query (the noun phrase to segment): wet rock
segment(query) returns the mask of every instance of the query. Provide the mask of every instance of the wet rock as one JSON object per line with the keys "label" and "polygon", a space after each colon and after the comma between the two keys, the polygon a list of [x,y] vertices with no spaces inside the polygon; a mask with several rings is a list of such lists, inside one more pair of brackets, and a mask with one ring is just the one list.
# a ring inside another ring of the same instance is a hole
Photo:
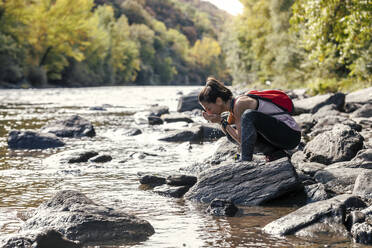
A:
{"label": "wet rock", "polygon": [[307,203],[315,202],[319,201],[326,200],[329,198],[329,194],[326,191],[326,189],[324,185],[320,183],[318,183],[316,184],[308,185],[304,187],[304,191],[307,197]]}
{"label": "wet rock", "polygon": [[207,210],[208,213],[215,216],[226,216],[233,217],[237,213],[239,209],[236,207],[232,201],[220,199],[214,199],[210,204]]}
{"label": "wet rock", "polygon": [[310,113],[315,113],[322,107],[326,105],[335,104],[337,109],[340,110],[343,108],[345,101],[345,95],[342,93],[337,93],[335,94],[318,95],[316,96],[307,98],[299,100],[294,100],[295,111],[295,114]]}
{"label": "wet rock", "polygon": [[160,125],[164,123],[162,119],[160,117],[154,116],[148,116],[148,124],[151,125]]}
{"label": "wet rock", "polygon": [[35,240],[34,246],[38,247],[39,248],[51,248],[49,247],[58,248],[78,248],[82,246],[77,242],[74,242],[62,236],[62,234],[54,230],[48,230],[39,234],[38,234]]}
{"label": "wet rock", "polygon": [[166,183],[166,178],[156,176],[152,175],[146,175],[140,178],[140,182],[141,184],[145,184],[155,186],[162,185]]}
{"label": "wet rock", "polygon": [[179,112],[191,111],[195,109],[201,109],[202,111],[202,108],[198,101],[198,97],[200,90],[196,90],[189,93],[190,94],[180,96],[178,103],[177,110]]}
{"label": "wet rock", "polygon": [[214,141],[222,137],[226,136],[216,124],[203,124],[201,126],[203,141]]}
{"label": "wet rock", "polygon": [[183,195],[191,188],[188,186],[177,186],[163,185],[154,188],[154,192],[160,195],[170,197],[179,198],[183,197]]}
{"label": "wet rock", "polygon": [[90,159],[89,158],[89,162],[99,163],[103,163],[108,162],[112,160],[112,157],[109,155],[98,155],[100,156],[96,156]]}
{"label": "wet rock", "polygon": [[168,123],[181,122],[193,123],[194,121],[188,116],[184,114],[177,113],[175,114],[166,114],[161,116],[161,118],[163,121]]}
{"label": "wet rock", "polygon": [[130,136],[134,136],[142,134],[142,131],[140,129],[136,128],[135,128],[133,129],[132,129],[125,133],[127,134],[124,135]]}
{"label": "wet rock", "polygon": [[14,130],[9,133],[7,142],[10,149],[44,149],[60,147],[64,146],[65,144],[64,142],[53,134],[39,133],[31,131],[18,131]]}
{"label": "wet rock", "polygon": [[244,162],[240,162],[233,164],[228,162],[218,166],[213,167],[201,173],[198,177],[198,181],[185,196],[188,199],[208,203],[215,199],[228,199],[236,204],[247,205],[260,205],[272,200],[292,191],[297,190],[300,185],[295,171],[289,160],[285,158],[268,163]]}
{"label": "wet rock", "polygon": [[169,107],[165,106],[154,106],[156,107],[152,107],[149,111],[149,116],[154,116],[159,117],[165,114],[169,114]]}
{"label": "wet rock", "polygon": [[52,122],[48,124],[41,128],[41,132],[48,133],[52,133],[59,137],[83,137],[85,136],[90,137],[94,137],[96,134],[93,125],[87,120],[77,115],[74,115],[65,120],[60,120]]}
{"label": "wet rock", "polygon": [[372,102],[372,87],[367,88],[363,89],[347,94],[345,100],[346,104],[351,103],[363,103]]}
{"label": "wet rock", "polygon": [[218,164],[224,161],[230,160],[232,161],[234,157],[238,152],[238,145],[235,144],[231,142],[226,138],[228,137],[223,137],[216,142],[216,146],[217,148],[213,155],[212,154],[211,163],[214,164]]}
{"label": "wet rock", "polygon": [[363,137],[358,133],[346,125],[338,124],[331,130],[318,135],[305,146],[304,152],[308,160],[312,162],[316,162],[328,165],[329,164],[352,159],[363,146]]}
{"label": "wet rock", "polygon": [[33,232],[28,232],[20,234],[13,235],[7,238],[6,239],[3,245],[0,244],[2,248],[25,248],[29,247],[46,248],[78,248],[82,246],[78,242],[74,242],[62,236],[62,234],[54,230],[50,229],[46,229],[44,230],[36,230]]}
{"label": "wet rock", "polygon": [[98,205],[88,198],[83,194],[76,191],[67,190],[59,192],[49,200],[41,204],[35,211],[32,217],[27,220],[22,230],[34,230],[40,228],[49,228],[59,232],[70,240],[81,242],[82,245],[86,244],[95,245],[103,245],[108,242],[110,243],[123,244],[142,241],[146,239],[155,232],[153,227],[146,221],[120,211],[111,208]]}
{"label": "wet rock", "polygon": [[197,177],[193,176],[183,175],[173,175],[168,177],[167,176],[166,182],[168,185],[175,186],[187,186],[192,187],[197,181]]}
{"label": "wet rock", "polygon": [[358,175],[358,176],[355,182],[354,188],[353,190],[353,194],[367,199],[372,199],[372,171],[365,171]]}
{"label": "wet rock", "polygon": [[68,163],[76,163],[87,162],[89,159],[98,155],[98,152],[94,151],[76,151],[68,154],[70,155],[66,157],[65,156],[64,160],[67,160]]}
{"label": "wet rock", "polygon": [[368,223],[364,222],[365,223],[357,223],[352,226],[351,230],[351,234],[353,238],[354,242],[359,243],[370,245],[372,244],[372,225]]}
{"label": "wet rock", "polygon": [[202,140],[202,131],[199,125],[198,127],[194,127],[185,129],[172,131],[164,137],[160,138],[159,140],[163,141],[174,142],[183,142],[187,141],[194,142],[201,142]]}
{"label": "wet rock", "polygon": [[101,106],[92,106],[94,107],[90,107],[89,110],[100,111],[106,111],[108,110]]}
{"label": "wet rock", "polygon": [[[348,194],[340,195],[327,200],[310,203],[289,214],[282,217],[270,223],[263,228],[264,232],[274,235],[289,235],[294,234],[305,235],[313,238],[317,233],[321,233],[325,230],[329,231],[333,230],[333,231],[347,234],[346,226],[344,226],[344,217],[348,209],[355,208],[365,207],[365,203],[359,198]],[[311,228],[315,226],[317,228]]]}

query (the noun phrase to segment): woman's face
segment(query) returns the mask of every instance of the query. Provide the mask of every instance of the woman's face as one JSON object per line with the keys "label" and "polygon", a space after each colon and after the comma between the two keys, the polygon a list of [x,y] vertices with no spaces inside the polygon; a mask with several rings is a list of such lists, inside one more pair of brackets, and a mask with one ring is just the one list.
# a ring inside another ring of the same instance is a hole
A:
{"label": "woman's face", "polygon": [[218,98],[217,97],[216,103],[201,102],[201,104],[206,112],[209,114],[218,114],[218,115],[222,113],[222,99]]}

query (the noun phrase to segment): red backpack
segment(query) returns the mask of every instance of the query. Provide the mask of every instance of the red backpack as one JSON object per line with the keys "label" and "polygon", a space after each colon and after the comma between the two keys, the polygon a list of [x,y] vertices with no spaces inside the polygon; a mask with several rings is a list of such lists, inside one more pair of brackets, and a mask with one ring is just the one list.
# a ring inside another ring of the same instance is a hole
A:
{"label": "red backpack", "polygon": [[244,94],[246,95],[256,99],[260,99],[262,100],[271,102],[282,109],[282,110],[291,114],[293,113],[294,107],[293,103],[289,96],[285,93],[279,90],[266,90],[262,91],[252,90]]}

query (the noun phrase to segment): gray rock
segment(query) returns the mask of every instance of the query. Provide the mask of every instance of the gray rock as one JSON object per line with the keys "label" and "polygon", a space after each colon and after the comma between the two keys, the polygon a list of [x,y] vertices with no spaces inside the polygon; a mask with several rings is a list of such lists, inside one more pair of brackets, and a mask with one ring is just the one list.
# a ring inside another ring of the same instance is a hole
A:
{"label": "gray rock", "polygon": [[140,129],[136,128],[132,129],[127,132],[126,133],[127,136],[134,136],[142,134],[142,131]]}
{"label": "gray rock", "polygon": [[48,124],[41,128],[41,132],[48,133],[52,133],[59,137],[83,137],[85,136],[90,137],[94,137],[96,134],[93,125],[87,120],[77,115],[74,115],[65,120],[60,120],[52,122]]}
{"label": "gray rock", "polygon": [[197,127],[189,128],[181,130],[177,130],[169,132],[170,133],[166,135],[158,140],[164,141],[173,142],[183,142],[187,141],[194,142],[201,142],[202,140],[202,130],[200,126]]}
{"label": "gray rock", "polygon": [[[344,217],[346,214],[347,209],[354,208],[365,207],[365,203],[359,198],[348,194],[340,195],[327,200],[319,201],[308,204],[287,215],[284,216],[270,223],[263,228],[264,232],[274,235],[288,235],[295,234],[308,235],[310,236],[314,234],[313,231],[318,232],[322,232],[325,228],[327,231],[334,230],[347,233],[346,227],[343,225]],[[319,229],[315,230],[310,227],[315,225]],[[308,232],[304,232],[305,227]]]}
{"label": "gray rock", "polygon": [[233,164],[227,163],[214,167],[203,172],[198,177],[198,181],[185,196],[188,199],[208,203],[215,199],[222,199],[231,200],[234,204],[249,205],[260,205],[279,197],[287,193],[297,190],[300,185],[295,171],[289,160],[285,158],[268,163],[240,162]]}
{"label": "gray rock", "polygon": [[152,107],[149,111],[149,116],[153,116],[160,117],[165,114],[169,114],[169,107],[165,106],[154,106],[156,107]]}
{"label": "gray rock", "polygon": [[362,107],[353,112],[350,117],[353,118],[368,118],[372,117],[372,103],[368,103],[363,105],[362,106]]}
{"label": "gray rock", "polygon": [[338,124],[331,130],[318,135],[305,146],[304,152],[308,160],[312,162],[316,162],[324,164],[329,164],[352,159],[363,146],[363,137],[357,132],[346,125]]}
{"label": "gray rock", "polygon": [[215,216],[228,216],[230,217],[235,216],[239,209],[236,207],[232,201],[220,199],[214,199],[210,204],[207,209],[207,212]]}
{"label": "gray rock", "polygon": [[356,178],[362,173],[368,171],[368,169],[358,168],[348,168],[343,166],[339,163],[338,163],[331,166],[327,167],[323,170],[316,172],[314,176],[315,180],[318,182],[325,184],[326,188],[338,194],[348,193],[352,193],[352,192]]}
{"label": "gray rock", "polygon": [[69,156],[63,159],[68,161],[66,162],[68,163],[76,163],[87,162],[89,159],[98,155],[98,152],[94,151],[76,151],[71,153],[69,151]]}
{"label": "gray rock", "polygon": [[314,162],[303,162],[305,163],[300,163],[295,166],[296,168],[300,170],[306,174],[311,175],[309,176],[314,176],[317,171],[323,170],[323,169],[327,166],[322,164]]}
{"label": "gray rock", "polygon": [[196,90],[189,93],[190,94],[180,96],[178,103],[177,110],[179,112],[191,111],[194,109],[203,109],[199,103],[198,101],[198,97],[200,90]]}
{"label": "gray rock", "polygon": [[166,183],[166,178],[161,177],[153,175],[146,175],[140,178],[140,182],[141,184],[145,184],[149,185],[156,186],[162,185]]}
{"label": "gray rock", "polygon": [[203,141],[214,141],[222,137],[226,136],[216,124],[202,124],[201,126]]}
{"label": "gray rock", "polygon": [[338,111],[338,107],[334,104],[331,104],[329,105],[325,105],[320,108],[319,109],[314,115],[313,113],[313,118],[316,120],[327,117],[332,116],[340,116],[344,113],[340,113],[342,112]]}
{"label": "gray rock", "polygon": [[372,244],[372,225],[368,223],[364,222],[365,223],[357,223],[352,226],[351,230],[351,234],[353,238],[354,242],[359,243],[365,244],[369,245]]}
{"label": "gray rock", "polygon": [[151,125],[160,125],[164,123],[162,119],[160,117],[154,116],[149,116],[147,117],[148,119],[148,124]]}
{"label": "gray rock", "polygon": [[365,171],[358,176],[355,182],[353,193],[355,195],[360,196],[363,198],[372,199],[372,171]]}
{"label": "gray rock", "polygon": [[307,197],[307,203],[315,202],[319,201],[326,200],[329,198],[329,194],[326,191],[326,189],[324,185],[320,183],[316,183],[318,184],[308,185],[304,187],[304,191]]}
{"label": "gray rock", "polygon": [[169,197],[180,198],[191,188],[188,186],[177,186],[163,185],[154,188],[154,192],[160,195]]}
{"label": "gray rock", "polygon": [[346,103],[363,103],[372,102],[372,87],[367,88],[363,89],[347,94],[345,100]]}
{"label": "gray rock", "polygon": [[304,113],[297,116],[292,116],[299,125],[303,133],[309,133],[313,127],[316,123],[316,120],[314,119],[312,114],[308,113]]}
{"label": "gray rock", "polygon": [[78,192],[69,190],[59,192],[51,199],[41,204],[35,211],[32,217],[27,220],[22,231],[30,230],[34,230],[42,228],[49,228],[59,232],[70,240],[92,245],[102,245],[106,243],[110,243],[125,244],[131,242],[138,242],[146,239],[155,232],[153,227],[146,221],[120,211],[111,208],[98,205],[84,195]]}
{"label": "gray rock", "polygon": [[177,113],[175,114],[165,114],[161,116],[161,118],[163,121],[168,123],[181,122],[193,123],[194,121],[188,116],[184,114]]}
{"label": "gray rock", "polygon": [[187,186],[192,187],[197,181],[197,177],[193,176],[183,175],[173,175],[168,177],[167,178],[166,182],[168,185],[175,186]]}
{"label": "gray rock", "polygon": [[291,162],[294,166],[295,168],[299,168],[299,167],[302,163],[306,162],[306,156],[304,152],[302,151],[298,151],[294,153],[291,157]]}
{"label": "gray rock", "polygon": [[60,147],[64,146],[65,144],[64,142],[53,134],[39,133],[31,131],[18,131],[14,130],[9,133],[9,135],[7,140],[9,149],[44,149]]}
{"label": "gray rock", "polygon": [[325,116],[327,117],[320,118],[315,126],[311,129],[313,129],[313,131],[307,135],[311,138],[309,139],[311,139],[323,132],[332,130],[335,125],[341,123],[348,126],[352,129],[358,132],[362,130],[362,126],[358,124],[354,121],[345,117],[339,116]]}
{"label": "gray rock", "polygon": [[74,242],[62,236],[62,234],[52,229],[41,230],[41,231],[18,234],[12,236],[6,239],[4,244],[0,247],[7,248],[35,247],[42,248],[51,248],[49,247],[58,248],[78,248],[82,246],[78,242]]}
{"label": "gray rock", "polygon": [[345,101],[345,95],[342,93],[337,93],[335,94],[318,95],[316,96],[307,98],[299,100],[294,100],[295,111],[295,114],[310,113],[315,113],[322,107],[326,105],[335,104],[338,110],[340,110],[343,108]]}
{"label": "gray rock", "polygon": [[109,155],[102,154],[104,155],[99,155],[94,157],[90,159],[89,158],[89,162],[99,163],[103,163],[108,162],[112,160],[112,157]]}

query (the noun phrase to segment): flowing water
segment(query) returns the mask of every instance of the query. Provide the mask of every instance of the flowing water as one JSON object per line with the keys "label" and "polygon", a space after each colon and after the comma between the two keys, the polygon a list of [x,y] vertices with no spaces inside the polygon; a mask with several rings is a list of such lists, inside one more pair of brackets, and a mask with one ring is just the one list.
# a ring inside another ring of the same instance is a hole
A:
{"label": "flowing water", "polygon": [[[240,207],[242,211],[237,217],[215,217],[205,213],[207,205],[158,195],[140,186],[139,176],[148,173],[165,176],[180,173],[180,169],[201,161],[212,154],[215,148],[214,143],[195,144],[159,142],[158,138],[166,134],[168,130],[185,127],[187,123],[170,124],[150,126],[140,116],[153,105],[167,105],[171,111],[176,111],[180,91],[186,94],[197,87],[111,87],[55,89],[0,90],[0,237],[17,232],[21,226],[23,216],[62,189],[73,189],[84,193],[95,202],[114,207],[149,221],[155,229],[155,234],[145,241],[130,247],[363,247],[350,243],[349,238],[333,237],[325,234],[320,237],[309,239],[303,239],[291,236],[284,238],[270,236],[260,231],[264,225],[296,209],[295,208],[281,207]],[[65,139],[66,146],[62,148],[42,150],[10,150],[7,146],[7,135],[10,130],[37,130],[49,121],[62,119],[77,114],[91,121],[95,128],[97,134],[95,138]],[[59,164],[59,155],[76,149],[94,150],[102,154],[108,154],[114,157],[112,161],[101,164],[86,163],[69,165]],[[129,137],[125,134],[134,127],[144,131],[141,135]],[[104,110],[92,110],[91,107],[102,107]],[[202,121],[200,116],[194,120]]]}

